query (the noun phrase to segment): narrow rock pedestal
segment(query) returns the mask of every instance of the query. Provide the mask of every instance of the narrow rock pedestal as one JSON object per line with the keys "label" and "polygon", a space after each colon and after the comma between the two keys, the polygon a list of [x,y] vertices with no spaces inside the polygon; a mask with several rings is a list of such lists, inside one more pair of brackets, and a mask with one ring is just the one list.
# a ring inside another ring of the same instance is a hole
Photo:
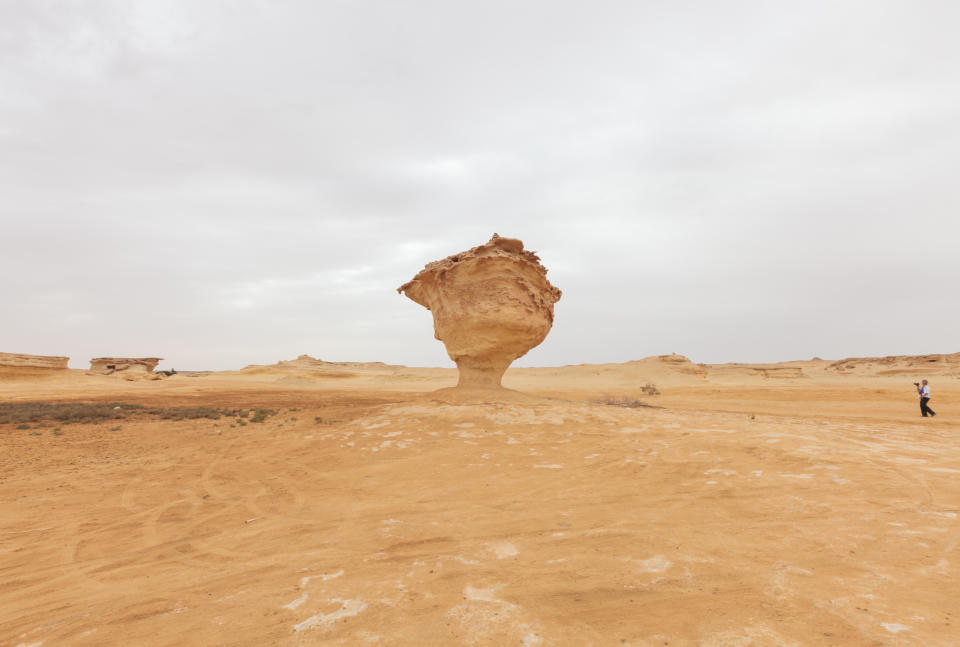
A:
{"label": "narrow rock pedestal", "polygon": [[522,241],[495,235],[485,244],[428,264],[411,280],[397,290],[432,312],[436,338],[444,343],[448,353],[459,369],[459,387],[478,388],[500,388],[503,375],[512,362],[543,342],[553,325],[553,307],[563,294],[546,279],[546,269],[534,253],[524,250]]}

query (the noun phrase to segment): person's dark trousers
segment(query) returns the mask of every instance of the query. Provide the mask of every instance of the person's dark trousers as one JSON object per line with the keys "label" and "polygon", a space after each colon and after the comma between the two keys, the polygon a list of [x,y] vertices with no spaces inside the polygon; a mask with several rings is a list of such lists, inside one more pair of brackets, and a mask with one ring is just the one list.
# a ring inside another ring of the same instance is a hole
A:
{"label": "person's dark trousers", "polygon": [[927,417],[928,412],[930,416],[936,416],[935,412],[929,408],[928,403],[930,398],[920,398],[920,404],[921,412],[923,417]]}

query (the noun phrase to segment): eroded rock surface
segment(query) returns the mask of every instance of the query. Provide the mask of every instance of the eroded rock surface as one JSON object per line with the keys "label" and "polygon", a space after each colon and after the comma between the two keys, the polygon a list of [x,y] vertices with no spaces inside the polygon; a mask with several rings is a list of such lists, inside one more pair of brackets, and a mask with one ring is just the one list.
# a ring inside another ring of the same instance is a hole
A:
{"label": "eroded rock surface", "polygon": [[69,357],[55,356],[39,356],[26,354],[8,353],[4,353],[0,352],[0,367],[24,368],[61,369],[66,370],[68,366]]}
{"label": "eroded rock surface", "polygon": [[109,375],[119,372],[136,373],[152,373],[158,364],[163,358],[114,358],[106,357],[104,358],[95,358],[90,360],[91,364],[89,371],[90,374]]}
{"label": "eroded rock surface", "polygon": [[459,386],[484,387],[500,387],[502,376],[511,363],[542,342],[552,328],[554,303],[560,299],[562,293],[546,279],[546,269],[534,253],[524,250],[522,241],[495,235],[485,244],[428,264],[409,282],[397,290],[432,312],[436,338],[444,343],[448,353],[459,369]]}

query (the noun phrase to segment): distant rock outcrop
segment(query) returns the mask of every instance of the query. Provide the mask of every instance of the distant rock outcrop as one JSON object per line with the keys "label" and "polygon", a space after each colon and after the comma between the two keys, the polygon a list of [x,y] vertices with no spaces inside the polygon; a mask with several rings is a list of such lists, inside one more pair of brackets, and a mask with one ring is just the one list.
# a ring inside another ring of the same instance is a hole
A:
{"label": "distant rock outcrop", "polygon": [[90,360],[91,365],[88,373],[98,375],[109,375],[120,372],[131,373],[152,373],[158,364],[163,358],[112,358],[106,357],[104,358],[95,358]]}
{"label": "distant rock outcrop", "polygon": [[906,375],[918,375],[931,374],[956,375],[960,374],[960,352],[951,354],[937,354],[913,356],[891,356],[871,358],[859,357],[848,358],[833,362],[827,366],[826,370],[842,374],[855,373],[863,375],[889,376]]}
{"label": "distant rock outcrop", "polygon": [[381,368],[388,368],[391,366],[381,362],[330,362],[319,359],[306,354],[302,354],[293,360],[281,360],[273,366],[283,368],[309,369],[324,370],[333,367],[368,368],[372,369]]}
{"label": "distant rock outcrop", "polygon": [[503,374],[512,362],[543,341],[553,325],[553,305],[561,298],[561,292],[546,279],[546,269],[535,254],[524,250],[522,241],[495,235],[485,244],[428,264],[410,281],[397,290],[432,312],[436,338],[444,343],[448,353],[459,369],[459,386],[484,387],[500,387]]}
{"label": "distant rock outcrop", "polygon": [[68,366],[69,357],[55,356],[39,356],[26,354],[8,353],[0,352],[0,367],[17,368],[26,368],[49,369],[66,370]]}
{"label": "distant rock outcrop", "polygon": [[656,359],[661,363],[680,373],[694,375],[698,377],[705,378],[708,372],[704,364],[696,364],[686,357],[677,353],[673,353],[669,355],[656,356]]}

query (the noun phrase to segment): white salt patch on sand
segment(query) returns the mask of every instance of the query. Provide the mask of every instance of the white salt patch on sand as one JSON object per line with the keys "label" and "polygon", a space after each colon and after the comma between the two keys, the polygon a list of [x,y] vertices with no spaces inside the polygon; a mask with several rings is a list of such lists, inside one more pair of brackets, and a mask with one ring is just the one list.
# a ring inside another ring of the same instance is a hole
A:
{"label": "white salt patch on sand", "polygon": [[[317,614],[294,626],[294,630],[298,632],[315,628],[319,626],[328,626],[336,622],[341,619],[354,616],[366,609],[367,604],[360,600],[342,600],[341,608],[333,612],[326,614]],[[333,601],[341,601],[339,598]]]}
{"label": "white salt patch on sand", "polygon": [[935,566],[923,570],[927,571],[931,571],[946,575],[949,574],[950,564],[948,560],[941,558]]}
{"label": "white salt patch on sand", "polygon": [[597,453],[586,456],[583,457],[586,459],[590,459],[598,457],[601,454],[595,454]]}
{"label": "white salt patch on sand", "polygon": [[380,428],[390,425],[391,421],[387,420],[379,423],[371,423],[362,425],[364,429],[369,430]]}
{"label": "white salt patch on sand", "polygon": [[907,527],[907,524],[899,522],[888,522],[888,526],[889,525],[897,527]]}
{"label": "white salt patch on sand", "polygon": [[560,469],[565,466],[561,464],[536,464],[532,467],[543,469]]}
{"label": "white salt patch on sand", "polygon": [[910,627],[902,624],[896,623],[881,623],[882,628],[883,627],[888,631],[895,634],[910,629]]}
{"label": "white salt patch on sand", "polygon": [[384,439],[385,438],[390,438],[398,436],[403,434],[405,432],[401,431],[393,431],[395,432],[391,432],[383,434]]}
{"label": "white salt patch on sand", "polygon": [[505,585],[499,584],[488,588],[475,588],[469,585],[464,588],[463,595],[469,600],[491,602],[500,602],[496,597],[496,592]]}
{"label": "white salt patch on sand", "polygon": [[780,441],[780,439],[772,438],[774,439],[767,439],[765,442],[769,444],[779,443]]}
{"label": "white salt patch on sand", "polygon": [[646,430],[642,428],[630,427],[624,427],[619,430],[620,433],[625,434],[633,434],[642,433]]}
{"label": "white salt patch on sand", "polygon": [[960,469],[946,468],[928,467],[930,468],[921,468],[927,471],[937,472],[948,473],[960,474]]}
{"label": "white salt patch on sand", "polygon": [[659,555],[649,559],[640,561],[639,564],[642,569],[646,572],[657,573],[665,571],[672,566],[672,562]]}
{"label": "white salt patch on sand", "polygon": [[719,482],[712,480],[708,481],[707,480],[706,484],[711,485],[719,484],[717,483]]}
{"label": "white salt patch on sand", "polygon": [[485,544],[485,547],[496,555],[498,559],[503,559],[515,556],[520,553],[514,544],[507,542],[490,542]]}
{"label": "white salt patch on sand", "polygon": [[739,473],[734,470],[729,470],[716,468],[708,470],[703,473],[704,475],[717,474],[728,476],[736,475]]}
{"label": "white salt patch on sand", "polygon": [[220,598],[215,601],[217,602],[223,602],[245,594],[248,590],[242,590],[232,594],[228,595]]}
{"label": "white salt patch on sand", "polygon": [[301,588],[305,587],[307,583],[314,579],[319,579],[322,581],[326,581],[337,578],[343,575],[345,571],[341,570],[335,573],[329,574],[321,574],[310,576],[302,577],[300,580],[300,586]]}
{"label": "white salt patch on sand", "polygon": [[761,477],[763,474],[763,470],[753,470],[752,473],[755,477]]}
{"label": "white salt patch on sand", "polygon": [[951,512],[922,511],[918,511],[919,514],[930,515],[934,515],[943,517],[948,518],[957,518],[957,513]]}
{"label": "white salt patch on sand", "polygon": [[779,476],[784,478],[803,479],[810,479],[814,476],[811,474],[790,474],[780,473]]}
{"label": "white salt patch on sand", "polygon": [[284,604],[282,608],[294,610],[301,606],[308,598],[308,594],[304,592],[300,597],[285,605]]}

